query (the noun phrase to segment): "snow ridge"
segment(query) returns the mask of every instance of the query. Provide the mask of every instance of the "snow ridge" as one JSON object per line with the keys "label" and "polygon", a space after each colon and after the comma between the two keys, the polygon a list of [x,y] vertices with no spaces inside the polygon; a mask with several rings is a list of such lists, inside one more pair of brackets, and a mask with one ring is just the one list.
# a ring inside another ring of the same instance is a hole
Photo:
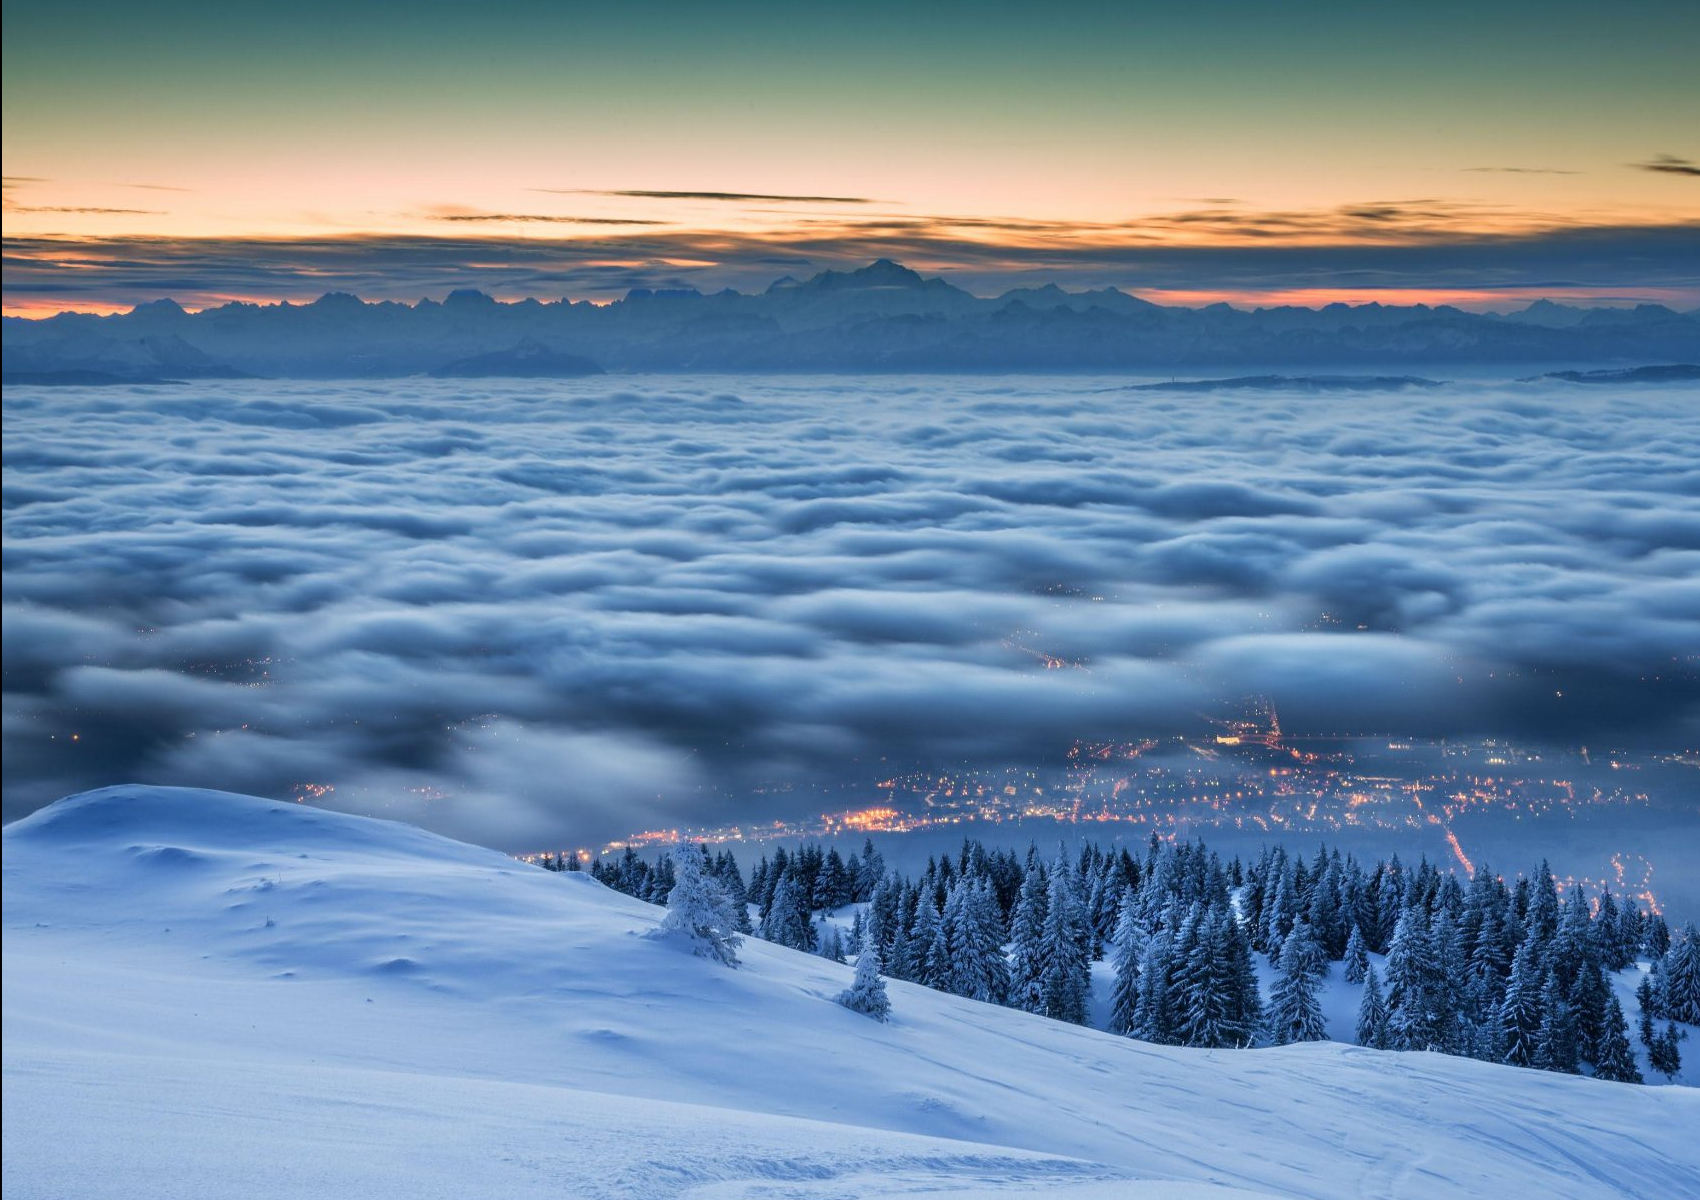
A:
{"label": "snow ridge", "polygon": [[1426,1054],[1389,1054],[1329,1043],[1224,1053],[1152,1046],[891,981],[891,1022],[874,1022],[835,1003],[853,969],[748,938],[735,970],[646,937],[663,913],[576,874],[554,874],[402,825],[215,792],[123,786],[69,798],[4,830],[5,1193],[9,1196],[385,1196],[802,1197],[907,1195],[1191,1198],[1417,1196],[1672,1197],[1700,1177],[1700,1094],[1689,1088],[1635,1088]]}

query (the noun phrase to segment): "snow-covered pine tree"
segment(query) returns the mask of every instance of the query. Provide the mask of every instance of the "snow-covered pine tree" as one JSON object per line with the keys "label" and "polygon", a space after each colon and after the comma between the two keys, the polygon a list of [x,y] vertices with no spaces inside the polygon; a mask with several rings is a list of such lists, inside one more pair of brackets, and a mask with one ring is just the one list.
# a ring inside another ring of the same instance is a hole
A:
{"label": "snow-covered pine tree", "polygon": [[1255,1013],[1246,1013],[1234,943],[1239,935],[1232,916],[1225,907],[1212,910],[1200,927],[1185,972],[1184,1005],[1181,1011],[1181,1031],[1184,1044],[1198,1047],[1217,1048],[1247,1045],[1255,1033]]}
{"label": "snow-covered pine tree", "polygon": [[1656,1036],[1654,1021],[1655,998],[1650,976],[1644,975],[1637,986],[1635,995],[1637,1001],[1639,1038],[1644,1048],[1651,1054]]}
{"label": "snow-covered pine tree", "polygon": [[1437,971],[1426,919],[1420,907],[1413,905],[1403,910],[1388,946],[1386,968],[1389,1040],[1392,1049],[1419,1050],[1437,1048],[1440,1020],[1433,991]]}
{"label": "snow-covered pine tree", "polygon": [[1010,1006],[1029,1012],[1039,1012],[1043,1010],[1042,978],[1044,970],[1043,943],[1047,909],[1047,891],[1042,870],[1035,861],[1027,869],[1011,919],[1010,942],[1010,986],[1008,1000]]}
{"label": "snow-covered pine tree", "polygon": [[891,964],[889,970],[891,977],[906,980],[912,980],[909,965],[913,956],[908,926],[905,922],[901,904],[893,914],[896,927],[890,943],[891,947],[889,955],[884,959]]}
{"label": "snow-covered pine tree", "polygon": [[1560,912],[1555,880],[1547,861],[1543,859],[1537,877],[1531,890],[1530,903],[1526,924],[1528,931],[1540,944],[1549,941],[1557,931]]}
{"label": "snow-covered pine tree", "polygon": [[651,935],[658,938],[679,940],[689,945],[693,953],[732,966],[738,965],[736,950],[741,941],[727,896],[719,884],[706,874],[704,857],[696,847],[685,845],[677,856],[673,885],[667,897],[667,912]]}
{"label": "snow-covered pine tree", "polygon": [[1354,922],[1345,948],[1343,977],[1347,983],[1360,984],[1364,982],[1369,965],[1368,953],[1361,930]]}
{"label": "snow-covered pine tree", "polygon": [[935,989],[943,988],[949,979],[949,947],[940,910],[934,905],[932,888],[921,888],[915,919],[909,935],[908,979]]}
{"label": "snow-covered pine tree", "polygon": [[1684,1035],[1674,1023],[1667,1023],[1665,1031],[1653,1038],[1649,1046],[1649,1066],[1672,1079],[1681,1071],[1681,1057],[1679,1045]]}
{"label": "snow-covered pine tree", "polygon": [[843,940],[836,926],[828,922],[823,916],[820,925],[820,931],[817,937],[818,952],[822,957],[841,963],[846,961]]}
{"label": "snow-covered pine tree", "polygon": [[1577,1037],[1580,1057],[1596,1064],[1609,1017],[1610,985],[1596,951],[1590,949],[1584,959],[1570,993],[1570,1001],[1577,1025]]}
{"label": "snow-covered pine tree", "polygon": [[1281,974],[1272,991],[1267,1023],[1270,1040],[1276,1045],[1325,1040],[1326,1030],[1317,990],[1316,962],[1320,954],[1305,922],[1297,922],[1282,944]]}
{"label": "snow-covered pine tree", "polygon": [[1628,1027],[1621,1005],[1615,995],[1609,995],[1604,1024],[1594,1055],[1595,1076],[1603,1080],[1638,1084],[1644,1082],[1628,1039]]}
{"label": "snow-covered pine tree", "polygon": [[788,871],[777,881],[767,913],[762,922],[761,936],[770,942],[805,951],[813,949],[815,936],[814,928],[798,883]]}
{"label": "snow-covered pine tree", "polygon": [[[1435,916],[1429,939],[1433,950],[1433,966],[1428,989],[1433,1015],[1430,1048],[1448,1053],[1461,1053],[1470,1035],[1467,1027],[1474,1025],[1475,1014],[1464,1009],[1463,985],[1466,981],[1465,963],[1452,914],[1449,908],[1443,906]],[[1457,885],[1455,877],[1448,875],[1447,882],[1455,892]]]}
{"label": "snow-covered pine tree", "polygon": [[1168,981],[1171,957],[1171,940],[1168,931],[1160,931],[1147,937],[1140,963],[1137,1008],[1131,1034],[1139,1039],[1160,1044],[1173,1044],[1177,1041],[1176,1022],[1170,1007]]}
{"label": "snow-covered pine tree", "polygon": [[965,878],[959,881],[953,895],[959,895],[951,971],[951,992],[989,1003],[1003,1003],[1009,987],[1007,962],[1004,958],[999,927],[1001,922],[996,900],[989,881]]}
{"label": "snow-covered pine tree", "polygon": [[1673,937],[1661,963],[1662,984],[1659,1004],[1663,1017],[1688,1024],[1700,1024],[1700,934],[1693,923],[1687,923],[1679,935]]}
{"label": "snow-covered pine tree", "polygon": [[1283,872],[1274,881],[1272,893],[1267,904],[1263,928],[1263,947],[1273,963],[1279,962],[1285,936],[1293,924],[1293,897],[1287,874]]}
{"label": "snow-covered pine tree", "polygon": [[1231,965],[1233,1003],[1232,1016],[1222,1027],[1226,1044],[1247,1048],[1254,1043],[1262,1023],[1263,1009],[1258,980],[1247,933],[1233,917],[1231,911],[1223,906],[1223,950]]}
{"label": "snow-covered pine tree", "polygon": [[1579,1051],[1575,1017],[1563,984],[1556,972],[1549,971],[1543,988],[1541,1002],[1541,1020],[1531,1065],[1540,1069],[1569,1074],[1579,1073]]}
{"label": "snow-covered pine tree", "polygon": [[1525,939],[1517,951],[1504,995],[1498,1011],[1498,1042],[1501,1048],[1501,1061],[1511,1065],[1527,1067],[1533,1063],[1541,1022],[1541,975],[1536,943],[1533,939]]}
{"label": "snow-covered pine tree", "polygon": [[1139,970],[1144,941],[1144,930],[1139,920],[1137,899],[1133,888],[1123,890],[1119,906],[1117,921],[1113,934],[1111,959],[1116,975],[1108,1027],[1111,1033],[1129,1035],[1135,1028],[1139,991]]}
{"label": "snow-covered pine tree", "polygon": [[873,884],[867,898],[868,902],[867,915],[869,921],[877,923],[882,939],[880,949],[883,961],[890,962],[892,945],[901,923],[898,917],[901,904],[901,886],[888,879],[881,879]]}
{"label": "snow-covered pine tree", "polygon": [[888,1021],[891,1007],[881,972],[882,967],[876,930],[870,929],[864,939],[857,957],[855,974],[851,987],[839,995],[837,1003],[882,1022]]}
{"label": "snow-covered pine tree", "polygon": [[1601,893],[1593,927],[1594,943],[1606,969],[1615,972],[1628,968],[1633,959],[1632,948],[1625,944],[1622,936],[1623,928],[1618,904],[1610,889],[1605,887]]}
{"label": "snow-covered pine tree", "polygon": [[1646,918],[1643,942],[1643,948],[1651,959],[1662,959],[1669,949],[1671,940],[1668,924],[1660,914],[1652,913]]}
{"label": "snow-covered pine tree", "polygon": [[1089,987],[1090,963],[1085,950],[1084,924],[1078,899],[1074,893],[1072,875],[1065,858],[1060,855],[1051,873],[1047,895],[1047,909],[1040,945],[1042,967],[1039,983],[1041,1013],[1054,1019],[1079,1024],[1086,1022],[1086,1003]]}
{"label": "snow-covered pine tree", "polygon": [[1378,977],[1372,965],[1368,965],[1365,970],[1362,995],[1357,1015],[1356,1036],[1358,1044],[1375,1049],[1388,1049],[1388,1013]]}
{"label": "snow-covered pine tree", "polygon": [[842,859],[835,846],[826,853],[822,868],[814,883],[813,906],[818,909],[833,910],[849,902],[850,892],[850,879]]}

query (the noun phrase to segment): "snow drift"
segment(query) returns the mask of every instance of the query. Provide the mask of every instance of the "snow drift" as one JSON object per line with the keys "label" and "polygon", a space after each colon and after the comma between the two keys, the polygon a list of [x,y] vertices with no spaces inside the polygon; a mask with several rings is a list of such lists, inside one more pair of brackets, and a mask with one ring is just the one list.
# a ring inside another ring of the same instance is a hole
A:
{"label": "snow drift", "polygon": [[1424,1054],[1389,1054],[1326,1043],[1247,1053],[1153,1047],[893,982],[889,1025],[836,1005],[853,969],[748,939],[735,971],[644,936],[662,914],[577,874],[556,875],[406,826],[222,793],[124,786],[68,798],[4,829],[4,1189],[7,1197],[300,1196],[965,1196],[1150,1197],[1675,1197],[1700,1178],[1700,1093],[1684,1088],[1635,1088]]}

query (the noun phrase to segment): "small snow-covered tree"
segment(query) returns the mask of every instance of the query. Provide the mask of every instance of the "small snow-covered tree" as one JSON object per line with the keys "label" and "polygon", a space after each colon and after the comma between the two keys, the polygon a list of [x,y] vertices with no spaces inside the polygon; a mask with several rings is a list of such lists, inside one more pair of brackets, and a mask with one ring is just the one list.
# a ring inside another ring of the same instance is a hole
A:
{"label": "small snow-covered tree", "polygon": [[1668,1023],[1664,1032],[1652,1039],[1649,1045],[1649,1065],[1672,1080],[1681,1069],[1681,1057],[1679,1045],[1684,1036],[1674,1023]]}
{"label": "small snow-covered tree", "polygon": [[851,987],[839,995],[837,1003],[882,1022],[889,1020],[890,1003],[881,973],[882,967],[876,930],[870,930],[865,933],[857,958],[855,975]]}
{"label": "small snow-covered tree", "polygon": [[845,960],[843,940],[836,926],[826,921],[823,916],[817,938],[820,956],[841,963]]}
{"label": "small snow-covered tree", "polygon": [[738,962],[736,950],[741,941],[727,896],[719,884],[705,873],[703,855],[696,847],[685,845],[677,856],[674,871],[674,883],[667,896],[667,912],[651,936],[663,939],[676,939],[688,943],[695,954],[734,967]]}
{"label": "small snow-covered tree", "polygon": [[1345,948],[1343,977],[1346,982],[1355,984],[1364,983],[1369,963],[1367,950],[1361,930],[1354,922]]}

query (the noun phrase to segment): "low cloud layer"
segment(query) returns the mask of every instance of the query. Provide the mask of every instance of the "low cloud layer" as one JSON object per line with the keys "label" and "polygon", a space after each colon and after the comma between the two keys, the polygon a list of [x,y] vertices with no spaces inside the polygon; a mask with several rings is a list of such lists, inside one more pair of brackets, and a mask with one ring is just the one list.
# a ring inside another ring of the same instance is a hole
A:
{"label": "low cloud layer", "polygon": [[1056,761],[1073,740],[1180,730],[1248,693],[1270,695],[1290,730],[1503,735],[1558,743],[1693,745],[1700,729],[1700,430],[1689,393],[1534,385],[1341,395],[1127,392],[1104,380],[684,379],[571,383],[230,384],[8,393],[5,448],[5,794],[8,819],[69,791],[127,779],[315,796],[517,846],[569,832],[585,842],[656,822],[712,823],[797,814],[794,780],[868,782],[899,766]]}

